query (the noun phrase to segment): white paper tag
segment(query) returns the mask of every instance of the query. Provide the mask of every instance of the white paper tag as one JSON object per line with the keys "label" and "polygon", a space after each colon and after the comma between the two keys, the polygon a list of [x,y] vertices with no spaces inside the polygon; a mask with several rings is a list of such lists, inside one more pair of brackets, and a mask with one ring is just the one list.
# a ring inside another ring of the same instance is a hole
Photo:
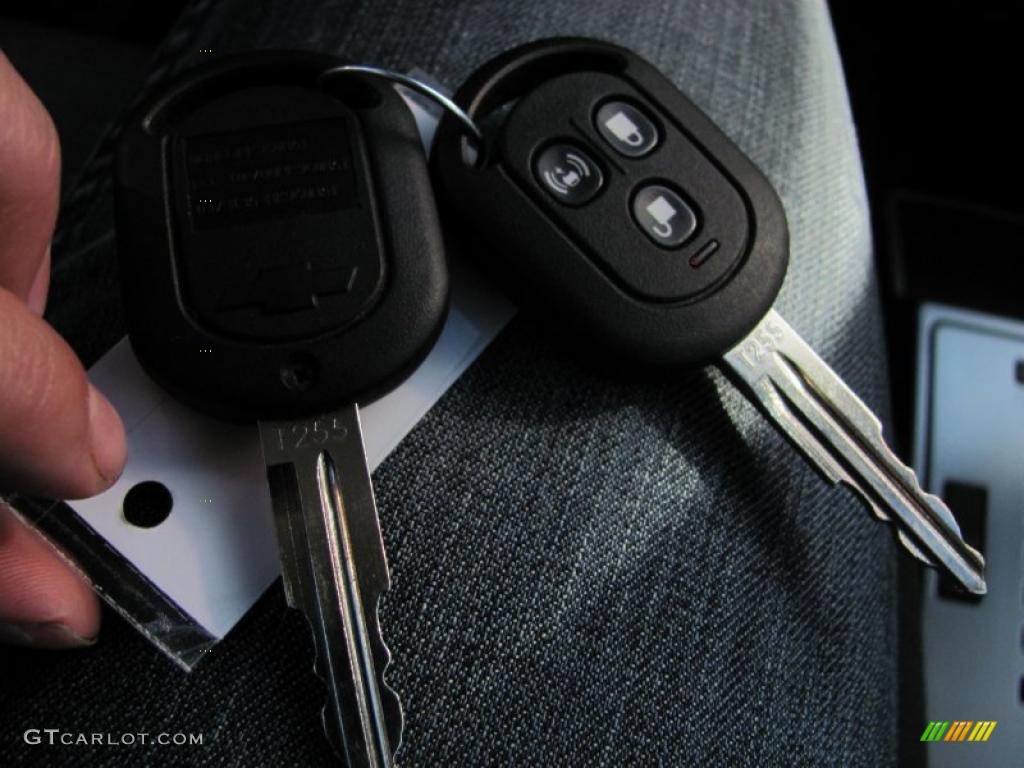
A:
{"label": "white paper tag", "polygon": [[[224,637],[280,573],[267,481],[255,425],[234,425],[216,421],[176,402],[150,379],[138,362],[125,338],[90,369],[90,378],[120,411],[128,437],[128,461],[123,475],[109,491],[88,500],[69,502],[69,506],[158,589],[214,638]],[[515,314],[515,307],[467,266],[451,258],[451,308],[445,326],[430,354],[410,378],[392,393],[360,409],[369,468],[374,470],[468,367]],[[121,503],[129,488],[146,480],[157,480],[170,490],[174,501],[170,517],[154,528],[139,528],[125,521]],[[426,147],[431,143],[437,118],[409,99]],[[147,631],[143,620],[134,616],[134,623],[184,667],[192,666]]]}

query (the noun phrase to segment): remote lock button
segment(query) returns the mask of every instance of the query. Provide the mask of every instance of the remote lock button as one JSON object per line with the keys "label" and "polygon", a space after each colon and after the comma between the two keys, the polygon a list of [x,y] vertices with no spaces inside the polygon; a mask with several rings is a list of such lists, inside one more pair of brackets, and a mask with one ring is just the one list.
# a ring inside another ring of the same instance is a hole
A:
{"label": "remote lock button", "polygon": [[534,163],[534,172],[538,180],[556,200],[567,205],[576,206],[583,205],[595,197],[603,185],[603,176],[597,163],[584,151],[574,145],[565,143],[557,143],[548,147],[539,154]]}
{"label": "remote lock button", "polygon": [[655,244],[667,248],[678,247],[688,240],[697,230],[697,217],[695,212],[677,193],[662,185],[650,184],[639,190],[633,201],[633,215],[638,225]]}
{"label": "remote lock button", "polygon": [[612,101],[605,104],[598,110],[595,120],[597,130],[611,147],[624,156],[636,158],[645,155],[654,149],[659,140],[658,130],[652,121],[640,110],[630,104],[620,101]]}

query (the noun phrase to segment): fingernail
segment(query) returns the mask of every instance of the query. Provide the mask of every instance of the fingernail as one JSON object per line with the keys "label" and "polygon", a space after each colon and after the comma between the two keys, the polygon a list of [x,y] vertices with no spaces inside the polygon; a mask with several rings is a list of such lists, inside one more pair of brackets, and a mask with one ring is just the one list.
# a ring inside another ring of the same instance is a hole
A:
{"label": "fingernail", "polygon": [[0,621],[0,643],[37,648],[62,649],[86,647],[95,644],[96,638],[85,638],[77,634],[66,625],[59,622],[32,623],[28,622],[10,622]]}
{"label": "fingernail", "polygon": [[94,463],[100,475],[111,485],[120,475],[123,469],[126,451],[124,431],[119,415],[107,399],[94,387],[89,384],[89,418],[91,449]]}

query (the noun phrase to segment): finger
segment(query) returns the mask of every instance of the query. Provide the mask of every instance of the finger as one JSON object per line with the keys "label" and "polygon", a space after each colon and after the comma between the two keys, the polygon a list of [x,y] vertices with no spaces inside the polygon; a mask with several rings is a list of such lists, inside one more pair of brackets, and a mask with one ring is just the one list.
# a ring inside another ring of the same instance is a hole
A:
{"label": "finger", "polygon": [[[0,285],[26,301],[33,287],[40,285],[40,270],[44,265],[56,219],[60,187],[60,145],[54,125],[47,111],[4,54],[0,51],[0,103],[2,110],[0,121]],[[34,303],[39,306],[38,296]]]}
{"label": "finger", "polygon": [[93,643],[99,630],[100,612],[97,598],[87,582],[62,559],[37,533],[33,531],[4,503],[0,503],[0,641],[37,647],[60,648],[76,647]]}
{"label": "finger", "polygon": [[122,470],[126,454],[125,438],[120,418],[106,399],[90,384],[80,363],[66,342],[48,325],[8,291],[0,288],[0,412],[0,487],[61,498],[79,498],[96,494],[112,484]]}

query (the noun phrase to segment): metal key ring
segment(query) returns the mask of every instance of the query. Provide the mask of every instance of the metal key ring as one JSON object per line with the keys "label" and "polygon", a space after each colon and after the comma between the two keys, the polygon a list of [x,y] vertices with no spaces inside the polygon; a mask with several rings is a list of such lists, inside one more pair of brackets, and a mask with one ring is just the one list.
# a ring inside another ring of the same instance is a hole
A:
{"label": "metal key ring", "polygon": [[435,88],[413,77],[390,70],[364,65],[339,65],[325,70],[317,77],[317,83],[321,84],[326,78],[332,75],[348,73],[378,77],[406,87],[427,97],[440,105],[462,123],[479,147],[483,145],[483,137],[481,131],[473,120],[466,112],[447,96]]}

